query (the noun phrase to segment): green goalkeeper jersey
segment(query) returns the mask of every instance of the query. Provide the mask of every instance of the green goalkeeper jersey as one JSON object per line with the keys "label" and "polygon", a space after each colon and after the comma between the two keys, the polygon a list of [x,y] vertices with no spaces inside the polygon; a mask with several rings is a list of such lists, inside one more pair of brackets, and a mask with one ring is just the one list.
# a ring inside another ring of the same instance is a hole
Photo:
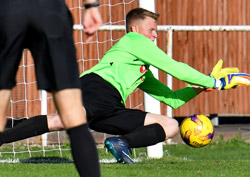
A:
{"label": "green goalkeeper jersey", "polygon": [[174,91],[154,77],[148,66],[151,65],[165,72],[178,79],[186,82],[190,84],[201,86],[209,88],[213,88],[215,80],[214,79],[199,72],[188,65],[174,60],[157,47],[151,40],[138,33],[130,32],[125,35],[107,52],[106,52],[101,61],[89,70],[80,75],[81,78],[84,75],[92,72],[100,76],[115,87],[119,92],[121,94],[122,100],[121,100],[124,105],[127,98],[136,88],[139,88],[160,101],[174,108],[176,108],[184,104],[197,95],[196,93],[189,85],[182,89]]}

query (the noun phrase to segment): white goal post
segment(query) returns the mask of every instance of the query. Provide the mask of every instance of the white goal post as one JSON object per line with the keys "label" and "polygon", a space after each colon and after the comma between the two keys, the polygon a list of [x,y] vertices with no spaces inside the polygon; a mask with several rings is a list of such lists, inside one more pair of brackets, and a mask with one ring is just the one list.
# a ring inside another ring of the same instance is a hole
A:
{"label": "white goal post", "polygon": [[[161,111],[160,102],[152,97],[146,93],[144,93],[144,107],[146,112],[149,112],[157,114],[161,114]],[[153,158],[162,158],[163,156],[163,146],[161,142],[154,145],[147,147],[147,153],[148,157]],[[148,1],[143,0],[139,0],[139,7],[155,12],[155,1],[153,0],[146,0]],[[159,79],[159,73],[157,68],[150,66],[150,68],[155,78]],[[158,41],[155,41],[155,45],[156,43]]]}

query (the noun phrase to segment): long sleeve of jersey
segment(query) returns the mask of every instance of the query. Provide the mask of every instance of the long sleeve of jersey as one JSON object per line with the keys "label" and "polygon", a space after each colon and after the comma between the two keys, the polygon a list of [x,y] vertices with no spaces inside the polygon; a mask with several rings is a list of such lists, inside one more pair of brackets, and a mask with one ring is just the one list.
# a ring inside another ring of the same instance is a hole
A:
{"label": "long sleeve of jersey", "polygon": [[181,62],[177,62],[167,55],[160,49],[149,39],[146,38],[140,34],[131,32],[127,35],[129,38],[129,45],[126,45],[127,49],[125,50],[131,52],[131,54],[135,56],[142,61],[149,65],[151,65],[169,74],[178,79],[194,85],[203,86],[203,87],[212,88],[214,87],[214,79],[194,69],[188,65]]}
{"label": "long sleeve of jersey", "polygon": [[174,91],[162,83],[154,77],[151,71],[148,71],[145,78],[146,78],[143,83],[139,86],[139,88],[158,100],[166,104],[174,109],[175,109],[183,105],[196,96],[197,96],[197,93],[189,86],[185,87],[185,88]]}

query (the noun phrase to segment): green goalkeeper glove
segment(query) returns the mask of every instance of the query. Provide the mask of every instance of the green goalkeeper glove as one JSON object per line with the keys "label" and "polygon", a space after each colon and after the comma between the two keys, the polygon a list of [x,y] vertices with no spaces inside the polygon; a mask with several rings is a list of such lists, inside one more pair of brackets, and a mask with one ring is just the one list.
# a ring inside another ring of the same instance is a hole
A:
{"label": "green goalkeeper glove", "polygon": [[219,79],[215,79],[215,83],[214,87],[218,90],[225,90],[229,89],[234,88],[241,85],[246,85],[246,86],[250,85],[250,75],[245,73],[234,73],[226,75],[226,76]]}
{"label": "green goalkeeper glove", "polygon": [[214,67],[212,71],[209,75],[211,77],[215,79],[219,79],[224,77],[229,74],[234,73],[238,73],[239,71],[240,70],[236,67],[234,67],[222,68],[223,62],[223,61],[221,58]]}

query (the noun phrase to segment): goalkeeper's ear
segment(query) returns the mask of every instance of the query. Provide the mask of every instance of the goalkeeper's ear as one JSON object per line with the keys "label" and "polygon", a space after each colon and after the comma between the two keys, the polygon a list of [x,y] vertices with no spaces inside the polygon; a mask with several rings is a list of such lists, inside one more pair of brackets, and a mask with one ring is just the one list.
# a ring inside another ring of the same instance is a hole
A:
{"label": "goalkeeper's ear", "polygon": [[138,26],[136,25],[132,25],[131,27],[131,31],[134,32],[138,32]]}

